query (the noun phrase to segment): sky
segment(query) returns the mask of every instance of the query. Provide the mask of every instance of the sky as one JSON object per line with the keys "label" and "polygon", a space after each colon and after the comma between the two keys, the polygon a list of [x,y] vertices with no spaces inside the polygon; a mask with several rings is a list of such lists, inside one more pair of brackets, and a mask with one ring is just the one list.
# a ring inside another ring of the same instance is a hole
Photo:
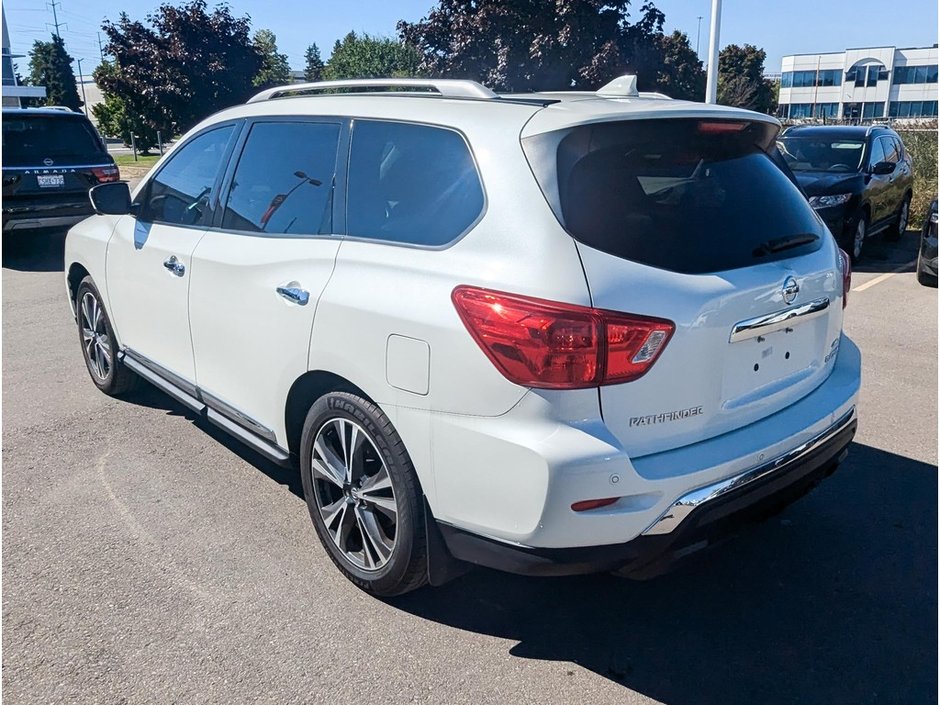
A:
{"label": "sky", "polygon": [[[874,46],[929,46],[938,42],[938,0],[792,0],[770,3],[759,0],[723,0],[720,45],[752,43],[767,52],[765,71],[778,74],[783,56],[789,54],[840,51],[848,48]],[[433,0],[351,0],[341,1],[305,0],[286,2],[278,0],[228,0],[233,14],[250,16],[253,30],[267,27],[275,32],[280,51],[287,54],[292,69],[303,69],[305,47],[315,41],[326,60],[334,42],[351,30],[382,36],[394,36],[397,20],[418,21],[435,4]],[[82,72],[89,73],[99,63],[98,34],[102,18],[116,19],[115,0],[56,0],[61,35],[73,57],[82,59]],[[35,39],[49,40],[53,15],[48,0],[4,0],[13,54],[26,54]],[[666,32],[676,29],[687,33],[694,49],[697,42],[698,19],[701,15],[700,55],[704,61],[707,55],[711,0],[652,0],[666,16]],[[134,19],[141,19],[160,4],[158,0],[125,0],[119,6]],[[644,0],[633,0],[631,6],[637,14]],[[27,59],[19,59],[20,73],[26,73]]]}

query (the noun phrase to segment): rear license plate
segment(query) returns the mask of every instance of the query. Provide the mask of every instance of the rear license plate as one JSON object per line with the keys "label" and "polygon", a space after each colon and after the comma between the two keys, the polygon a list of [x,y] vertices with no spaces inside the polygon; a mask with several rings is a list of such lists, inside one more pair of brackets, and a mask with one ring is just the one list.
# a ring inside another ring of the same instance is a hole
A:
{"label": "rear license plate", "polygon": [[60,174],[54,174],[52,175],[38,175],[37,178],[38,186],[44,188],[56,188],[64,186],[64,175]]}

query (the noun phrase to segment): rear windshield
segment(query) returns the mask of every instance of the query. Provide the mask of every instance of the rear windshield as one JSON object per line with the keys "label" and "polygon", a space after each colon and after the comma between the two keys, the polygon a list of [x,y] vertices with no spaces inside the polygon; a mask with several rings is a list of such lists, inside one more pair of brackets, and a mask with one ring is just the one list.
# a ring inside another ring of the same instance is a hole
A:
{"label": "rear windshield", "polygon": [[57,163],[79,163],[72,160],[78,157],[86,158],[103,152],[98,138],[90,124],[83,118],[66,114],[59,116],[14,116],[4,113],[2,124],[3,164],[10,166],[42,166],[47,157]]}
{"label": "rear windshield", "polygon": [[735,269],[813,252],[821,246],[826,231],[798,189],[772,160],[766,150],[773,150],[777,129],[772,124],[689,119],[643,120],[588,125],[524,139],[523,146],[540,186],[563,226],[577,241],[616,256],[662,269],[693,274]]}

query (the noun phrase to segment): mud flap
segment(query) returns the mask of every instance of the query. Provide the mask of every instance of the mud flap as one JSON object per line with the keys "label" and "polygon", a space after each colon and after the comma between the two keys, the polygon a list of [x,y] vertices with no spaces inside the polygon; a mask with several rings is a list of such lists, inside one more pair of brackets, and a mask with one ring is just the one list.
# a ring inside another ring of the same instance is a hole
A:
{"label": "mud flap", "polygon": [[428,583],[433,586],[440,586],[467,573],[472,569],[472,565],[454,558],[447,548],[436,521],[425,497],[424,504],[427,556]]}

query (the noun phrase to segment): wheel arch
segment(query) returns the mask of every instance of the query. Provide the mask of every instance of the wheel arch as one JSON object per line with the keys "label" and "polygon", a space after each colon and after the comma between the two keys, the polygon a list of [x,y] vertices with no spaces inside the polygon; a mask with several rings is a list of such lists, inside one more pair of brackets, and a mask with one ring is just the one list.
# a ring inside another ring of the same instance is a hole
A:
{"label": "wheel arch", "polygon": [[67,282],[70,306],[72,306],[73,316],[76,312],[76,304],[75,304],[79,286],[82,280],[90,274],[87,268],[79,262],[73,262],[69,267],[67,275]]}
{"label": "wheel arch", "polygon": [[347,392],[355,394],[371,402],[376,403],[366,392],[344,377],[324,370],[313,370],[305,373],[296,379],[290,387],[285,404],[285,428],[289,450],[292,456],[298,457],[304,422],[310,406],[323,395],[332,392]]}

